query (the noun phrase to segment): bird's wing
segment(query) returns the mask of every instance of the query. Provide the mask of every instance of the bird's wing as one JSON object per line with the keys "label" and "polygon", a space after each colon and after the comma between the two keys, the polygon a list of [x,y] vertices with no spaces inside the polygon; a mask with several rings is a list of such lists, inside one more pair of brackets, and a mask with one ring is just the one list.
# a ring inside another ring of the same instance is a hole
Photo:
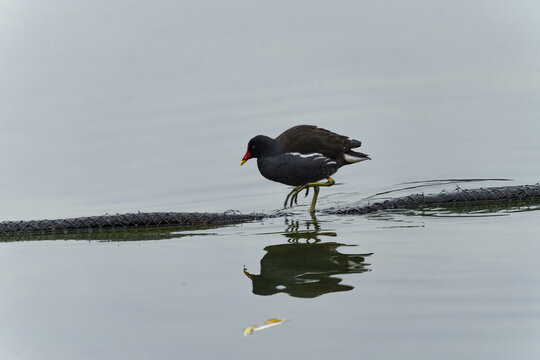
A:
{"label": "bird's wing", "polygon": [[287,152],[296,152],[304,154],[319,153],[329,158],[334,159],[350,149],[361,146],[361,141],[351,139],[346,136],[340,135],[316,126],[310,125],[298,125],[287,130],[276,138],[282,145],[282,151]]}

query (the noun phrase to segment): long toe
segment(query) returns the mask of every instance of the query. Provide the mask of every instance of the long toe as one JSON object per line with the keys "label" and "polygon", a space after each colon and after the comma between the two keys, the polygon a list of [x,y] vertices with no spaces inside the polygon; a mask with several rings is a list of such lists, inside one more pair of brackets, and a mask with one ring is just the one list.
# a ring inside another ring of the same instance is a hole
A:
{"label": "long toe", "polygon": [[284,203],[284,208],[286,208],[289,201],[290,199],[290,207],[294,206],[293,205],[293,202],[297,203],[297,197],[298,193],[304,188],[303,184],[292,189],[287,196]]}
{"label": "long toe", "polygon": [[292,195],[290,203],[290,207],[294,206],[293,205],[293,201],[295,205],[299,204],[297,202],[298,195],[302,190],[302,188],[295,190],[293,195]]}

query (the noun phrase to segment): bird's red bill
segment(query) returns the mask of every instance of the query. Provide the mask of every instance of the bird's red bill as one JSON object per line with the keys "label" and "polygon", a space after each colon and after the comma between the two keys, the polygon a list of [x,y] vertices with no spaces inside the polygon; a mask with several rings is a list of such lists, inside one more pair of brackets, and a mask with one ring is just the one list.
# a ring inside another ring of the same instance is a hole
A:
{"label": "bird's red bill", "polygon": [[242,165],[248,160],[251,158],[251,153],[250,155],[249,150],[247,150],[246,153],[241,161],[240,165]]}

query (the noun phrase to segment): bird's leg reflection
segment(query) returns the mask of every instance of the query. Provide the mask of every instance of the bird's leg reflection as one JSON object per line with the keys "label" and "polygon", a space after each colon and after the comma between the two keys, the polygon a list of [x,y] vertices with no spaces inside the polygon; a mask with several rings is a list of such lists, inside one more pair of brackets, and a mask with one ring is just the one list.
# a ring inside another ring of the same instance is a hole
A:
{"label": "bird's leg reflection", "polygon": [[301,230],[301,223],[297,220],[293,220],[285,219],[285,223],[287,226],[285,230],[282,234],[287,238],[289,243],[297,243],[303,240],[307,243],[316,243],[322,241],[318,238],[321,236],[328,236],[335,237],[338,235],[334,232],[329,231],[327,232],[321,231],[321,227],[314,214],[311,214],[311,221],[305,221],[305,226],[306,230]]}

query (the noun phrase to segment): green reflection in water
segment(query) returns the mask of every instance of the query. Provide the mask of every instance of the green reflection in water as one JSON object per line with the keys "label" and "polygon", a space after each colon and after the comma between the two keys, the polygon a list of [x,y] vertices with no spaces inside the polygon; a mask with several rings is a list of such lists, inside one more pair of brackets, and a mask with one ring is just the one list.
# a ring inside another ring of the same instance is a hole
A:
{"label": "green reflection in water", "polygon": [[408,211],[408,215],[423,216],[436,216],[440,217],[449,216],[499,216],[510,215],[511,213],[533,211],[540,210],[540,199],[532,199],[530,200],[503,201],[497,202],[488,202],[469,204],[446,204],[440,206]]}
{"label": "green reflection in water", "polygon": [[223,228],[235,225],[231,224],[229,225],[200,225],[178,226],[170,226],[139,228],[100,230],[81,230],[62,233],[61,232],[37,234],[7,235],[0,235],[0,242],[25,241],[56,240],[76,240],[99,241],[135,241],[158,240],[177,238],[189,236],[215,235],[215,233],[192,233],[196,231]]}

